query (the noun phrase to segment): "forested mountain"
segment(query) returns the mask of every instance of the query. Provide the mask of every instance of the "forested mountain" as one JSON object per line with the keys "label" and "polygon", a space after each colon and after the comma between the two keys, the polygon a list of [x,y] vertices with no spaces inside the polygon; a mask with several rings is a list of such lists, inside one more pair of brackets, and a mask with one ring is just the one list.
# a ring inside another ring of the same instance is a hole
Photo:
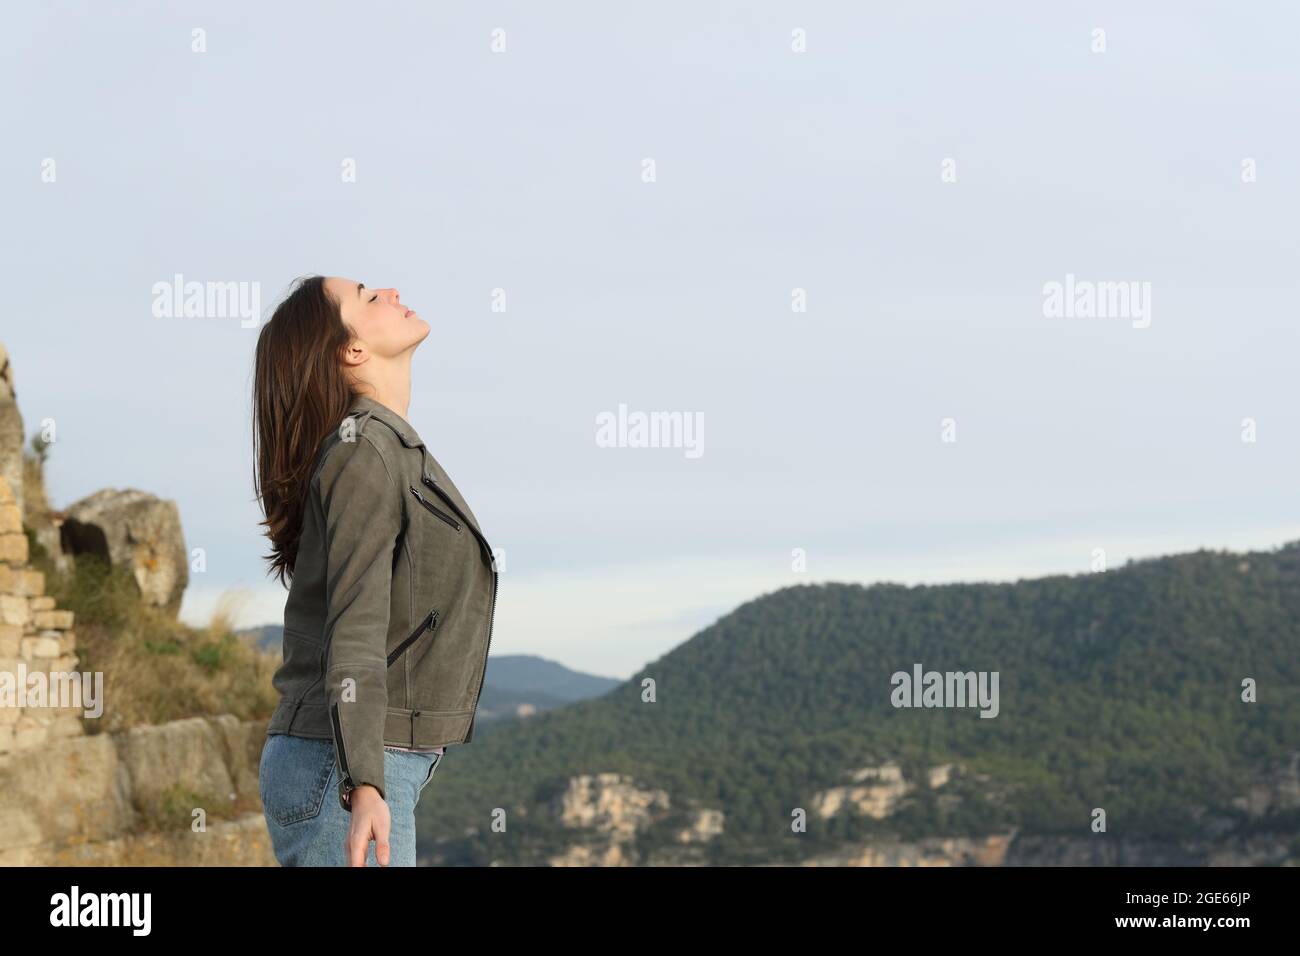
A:
{"label": "forested mountain", "polygon": [[[423,855],[445,863],[669,862],[751,863],[803,859],[874,841],[951,837],[1059,838],[1175,847],[1263,835],[1281,856],[1300,856],[1295,754],[1300,748],[1300,546],[1299,541],[1267,553],[1200,552],[1137,562],[1105,572],[991,584],[924,586],[833,584],[792,586],[747,602],[604,696],[478,733],[473,745],[451,748],[418,807]],[[925,670],[998,673],[998,715],[982,719],[978,707],[895,707],[892,674]],[[1243,702],[1243,681],[1254,681],[1257,702]],[[1105,833],[1092,830],[1098,807],[1105,812]],[[506,823],[505,832],[492,832],[493,811]],[[792,821],[806,815],[806,832],[792,832]]]}
{"label": "forested mountain", "polygon": [[621,683],[615,679],[573,671],[556,662],[533,655],[492,655],[478,704],[475,721],[476,735],[484,727],[502,721],[530,718],[541,712],[562,707],[577,701],[599,696]]}

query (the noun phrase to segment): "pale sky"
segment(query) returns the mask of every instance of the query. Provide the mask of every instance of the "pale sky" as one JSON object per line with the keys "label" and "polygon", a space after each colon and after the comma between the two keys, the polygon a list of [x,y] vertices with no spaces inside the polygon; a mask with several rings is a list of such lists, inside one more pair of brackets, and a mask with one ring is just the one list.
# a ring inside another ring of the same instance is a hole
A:
{"label": "pale sky", "polygon": [[[250,388],[256,329],[234,317],[155,317],[152,288],[179,273],[191,281],[256,283],[264,320],[295,276],[319,272],[397,288],[434,328],[415,355],[410,420],[505,554],[493,653],[538,653],[582,671],[624,678],[744,601],[786,585],[822,580],[936,582],[1087,572],[1097,547],[1109,562],[1197,548],[1266,548],[1300,537],[1300,417],[1295,399],[1300,66],[1293,52],[1300,14],[1288,4],[663,3],[121,4],[11,4],[0,42],[2,253],[8,309],[2,326],[29,435],[54,419],[48,490],[60,508],[102,487],[136,487],[178,501],[189,547],[206,550],[207,572],[192,577],[181,614],[199,623],[223,597],[239,596],[242,624],[279,622],[286,592],[267,578],[252,479]],[[1150,283],[1149,320],[1045,317],[1043,286],[1070,275],[1085,281]],[[619,407],[702,416],[704,449],[598,447],[595,419]]]}

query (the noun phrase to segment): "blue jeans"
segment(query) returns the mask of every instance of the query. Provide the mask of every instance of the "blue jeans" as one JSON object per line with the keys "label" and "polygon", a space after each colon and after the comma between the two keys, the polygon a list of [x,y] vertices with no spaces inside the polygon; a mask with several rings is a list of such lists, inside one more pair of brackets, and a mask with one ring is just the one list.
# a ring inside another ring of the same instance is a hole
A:
{"label": "blue jeans", "polygon": [[[259,790],[275,857],[282,866],[347,866],[345,843],[352,816],[340,806],[337,791],[339,782],[333,741],[274,733],[266,738],[259,765]],[[384,747],[385,799],[390,811],[390,866],[416,866],[416,835],[414,811],[424,787],[429,783],[443,755]],[[378,866],[373,840],[368,848],[366,866]]]}

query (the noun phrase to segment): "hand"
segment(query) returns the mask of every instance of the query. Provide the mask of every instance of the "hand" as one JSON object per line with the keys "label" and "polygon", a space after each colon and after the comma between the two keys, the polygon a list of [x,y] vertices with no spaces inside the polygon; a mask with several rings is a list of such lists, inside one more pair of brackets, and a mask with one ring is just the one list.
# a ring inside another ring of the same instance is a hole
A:
{"label": "hand", "polygon": [[351,866],[364,867],[370,842],[374,839],[377,862],[383,867],[390,864],[390,850],[389,841],[391,818],[388,806],[375,786],[363,784],[349,793],[348,797],[351,810],[351,820],[349,832],[345,840],[345,853]]}

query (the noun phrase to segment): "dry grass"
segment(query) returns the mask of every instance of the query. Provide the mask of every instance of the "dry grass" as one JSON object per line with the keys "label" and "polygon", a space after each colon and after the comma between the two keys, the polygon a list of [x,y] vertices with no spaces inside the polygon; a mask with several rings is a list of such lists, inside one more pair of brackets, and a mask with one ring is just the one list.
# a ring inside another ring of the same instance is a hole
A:
{"label": "dry grass", "polygon": [[281,659],[276,655],[264,652],[235,635],[228,606],[217,610],[205,627],[195,628],[178,621],[164,610],[145,605],[129,569],[110,567],[106,561],[90,555],[78,556],[74,574],[60,574],[32,538],[32,565],[46,572],[47,593],[55,598],[60,608],[74,611],[79,670],[104,673],[104,709],[102,717],[83,721],[87,733],[112,732],[143,724],[159,724],[186,717],[231,714],[242,720],[270,718],[278,698],[270,680]]}

